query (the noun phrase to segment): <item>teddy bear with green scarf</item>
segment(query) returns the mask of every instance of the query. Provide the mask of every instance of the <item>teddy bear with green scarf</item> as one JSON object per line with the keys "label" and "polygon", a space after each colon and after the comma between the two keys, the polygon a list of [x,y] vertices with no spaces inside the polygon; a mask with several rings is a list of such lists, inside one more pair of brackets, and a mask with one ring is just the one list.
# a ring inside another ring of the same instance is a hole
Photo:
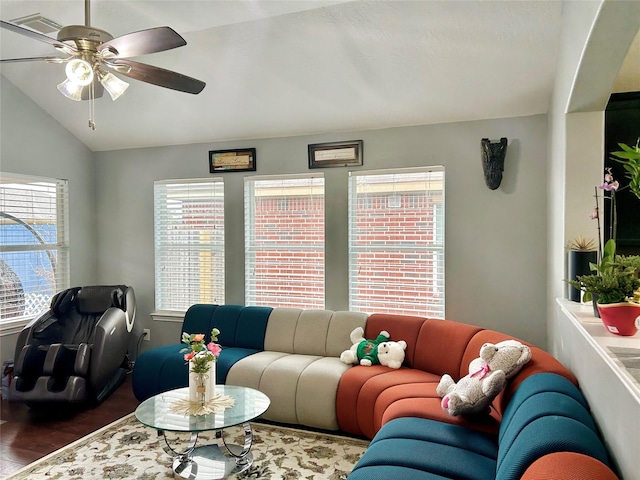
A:
{"label": "teddy bear with green scarf", "polygon": [[400,367],[405,358],[406,342],[402,340],[397,342],[389,340],[390,336],[387,331],[382,331],[374,340],[368,340],[364,338],[364,331],[362,327],[357,327],[351,332],[350,337],[352,344],[350,349],[341,353],[340,360],[347,365],[359,364],[365,366],[369,366],[378,364],[396,369]]}

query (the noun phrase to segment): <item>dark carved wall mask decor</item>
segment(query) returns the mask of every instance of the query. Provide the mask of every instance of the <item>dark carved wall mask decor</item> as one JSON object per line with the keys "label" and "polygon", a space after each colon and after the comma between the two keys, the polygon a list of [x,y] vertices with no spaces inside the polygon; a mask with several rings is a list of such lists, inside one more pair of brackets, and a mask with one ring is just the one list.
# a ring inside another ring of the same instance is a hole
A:
{"label": "dark carved wall mask decor", "polygon": [[485,138],[481,139],[481,146],[482,164],[486,186],[493,191],[499,187],[502,179],[504,167],[504,163],[507,147],[507,138],[504,137],[498,142],[491,143],[489,139]]}

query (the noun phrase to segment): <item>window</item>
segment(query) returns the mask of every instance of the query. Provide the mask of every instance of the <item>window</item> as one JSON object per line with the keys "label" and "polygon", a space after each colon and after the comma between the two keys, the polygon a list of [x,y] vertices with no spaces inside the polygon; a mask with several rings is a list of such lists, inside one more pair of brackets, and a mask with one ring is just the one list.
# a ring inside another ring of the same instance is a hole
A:
{"label": "window", "polygon": [[69,288],[69,248],[67,227],[68,217],[68,188],[66,180],[61,180],[0,173],[0,321],[3,333],[16,333],[30,320],[48,309],[52,296],[59,291]]}
{"label": "window", "polygon": [[275,307],[324,308],[324,177],[319,175],[275,177],[245,177],[245,304],[250,305],[267,305]]}
{"label": "window", "polygon": [[198,303],[223,304],[225,279],[224,272],[224,185],[221,178],[208,179],[178,180],[155,181],[154,186],[155,285],[155,309],[160,312],[184,312],[192,305]]}
{"label": "window", "polygon": [[351,310],[366,312],[378,312],[419,315],[435,318],[444,318],[444,167],[430,167],[423,169],[410,169],[350,172],[349,181],[349,302]]}

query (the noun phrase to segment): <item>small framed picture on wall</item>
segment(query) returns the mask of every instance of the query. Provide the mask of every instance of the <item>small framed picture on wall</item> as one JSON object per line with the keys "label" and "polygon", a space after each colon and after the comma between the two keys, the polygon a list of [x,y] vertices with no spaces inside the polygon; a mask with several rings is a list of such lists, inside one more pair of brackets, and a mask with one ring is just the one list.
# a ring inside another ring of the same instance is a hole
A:
{"label": "small framed picture on wall", "polygon": [[308,144],[309,168],[342,167],[345,166],[359,166],[363,165],[363,140],[355,140],[357,141],[335,142],[330,143]]}
{"label": "small framed picture on wall", "polygon": [[226,172],[231,171],[237,172],[240,171],[256,171],[256,148],[247,148],[245,149],[239,149],[219,150],[209,151],[209,165],[210,173]]}

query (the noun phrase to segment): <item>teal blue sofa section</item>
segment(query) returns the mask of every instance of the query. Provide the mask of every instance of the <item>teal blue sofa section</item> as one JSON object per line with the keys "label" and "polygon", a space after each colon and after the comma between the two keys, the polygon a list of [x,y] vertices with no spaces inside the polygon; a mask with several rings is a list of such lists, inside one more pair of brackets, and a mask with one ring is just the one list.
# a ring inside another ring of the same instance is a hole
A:
{"label": "teal blue sofa section", "polygon": [[518,388],[505,411],[497,436],[461,426],[428,419],[407,417],[394,419],[382,426],[372,441],[370,446],[349,476],[347,480],[374,480],[378,479],[411,480],[431,479],[482,480],[518,480],[523,478],[528,467],[539,458],[558,452],[573,452],[594,458],[610,467],[610,460],[588,409],[587,403],[579,389],[565,378],[555,374],[541,373],[527,378]]}
{"label": "teal blue sofa section", "polygon": [[[216,363],[216,381],[221,384],[225,383],[229,369],[239,360],[264,349],[264,339],[269,316],[273,308],[267,307],[228,305],[197,304],[190,307],[185,314],[179,341],[184,333],[195,334],[204,332],[206,343],[211,340],[210,334],[214,327],[220,329],[219,342],[222,346],[222,351]],[[184,354],[179,352],[187,345],[180,343],[158,347],[142,353],[136,361],[132,375],[132,382],[134,394],[138,400],[142,401],[161,392],[188,386],[188,367],[184,359]]]}

